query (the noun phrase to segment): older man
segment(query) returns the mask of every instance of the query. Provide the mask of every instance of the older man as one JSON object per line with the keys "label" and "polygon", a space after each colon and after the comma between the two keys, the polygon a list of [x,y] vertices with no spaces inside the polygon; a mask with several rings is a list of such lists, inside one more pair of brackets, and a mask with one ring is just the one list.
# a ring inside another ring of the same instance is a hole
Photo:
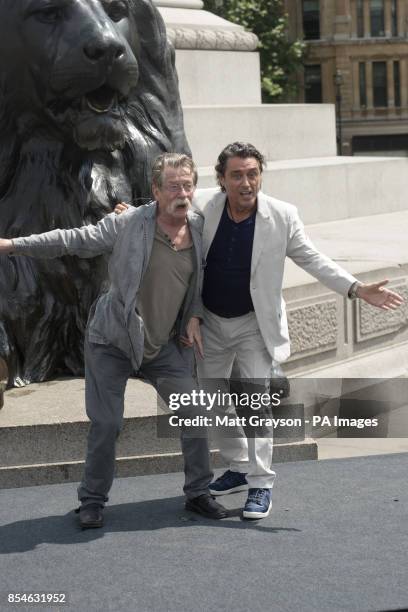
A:
{"label": "older man", "polygon": [[[206,199],[199,207],[205,219],[203,234],[204,257],[206,261],[202,294],[204,309],[204,317],[201,329],[204,348],[204,360],[198,359],[198,371],[200,382],[204,385],[213,380],[219,388],[231,374],[234,361],[238,364],[241,379],[263,381],[267,387],[273,360],[281,362],[288,358],[290,351],[285,305],[282,295],[284,264],[287,256],[329,288],[352,299],[358,297],[372,305],[387,310],[396,308],[403,302],[400,296],[384,287],[387,281],[370,284],[363,284],[327,257],[318,252],[305,234],[303,225],[294,206],[261,193],[262,174],[265,162],[261,153],[251,144],[237,142],[226,146],[219,156],[216,171],[221,191],[210,200]],[[243,429],[237,425],[235,435],[223,436],[221,429],[215,429],[221,454],[229,465],[229,469],[209,487],[214,496],[249,489],[243,513],[245,518],[263,518],[269,514],[272,504],[272,490],[275,474],[271,466],[273,445],[271,437],[246,435]],[[199,321],[192,322],[197,336]]]}
{"label": "older man", "polygon": [[[0,241],[0,252],[37,257],[57,257],[67,254],[90,258],[105,253],[110,254],[109,265],[110,288],[95,302],[90,314],[85,342],[86,410],[91,422],[84,477],[77,492],[80,500],[79,519],[82,528],[102,527],[103,521],[103,508],[113,481],[116,439],[122,426],[126,383],[132,372],[139,371],[158,388],[160,394],[167,400],[171,393],[190,393],[196,386],[191,369],[190,350],[179,346],[179,336],[192,345],[200,337],[189,322],[193,316],[201,316],[199,293],[201,270],[201,238],[202,220],[190,207],[197,180],[196,169],[191,159],[184,155],[164,154],[156,160],[152,173],[152,189],[155,200],[152,204],[132,209],[120,216],[110,214],[97,224],[71,230],[56,230],[31,237]],[[208,486],[212,478],[209,462],[208,443],[205,432],[182,428],[181,439],[185,465],[185,480],[186,508],[211,518],[219,519],[227,516],[225,509],[210,495]]]}

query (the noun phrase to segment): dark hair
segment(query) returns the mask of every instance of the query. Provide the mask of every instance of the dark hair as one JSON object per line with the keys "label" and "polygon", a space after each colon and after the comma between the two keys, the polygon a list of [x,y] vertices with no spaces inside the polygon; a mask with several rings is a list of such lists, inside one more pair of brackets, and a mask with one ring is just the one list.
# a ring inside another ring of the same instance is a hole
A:
{"label": "dark hair", "polygon": [[224,177],[228,161],[230,159],[234,157],[239,157],[244,159],[251,158],[255,158],[258,162],[260,170],[262,174],[266,162],[265,158],[255,146],[249,143],[239,142],[235,142],[226,146],[219,155],[215,169],[217,177],[217,181],[220,186],[222,191],[226,190],[220,183],[220,177]]}
{"label": "dark hair", "polygon": [[156,158],[153,164],[152,171],[152,184],[160,189],[163,185],[162,179],[164,171],[167,167],[176,168],[188,168],[193,176],[193,182],[195,186],[197,184],[198,176],[196,167],[192,159],[188,156],[184,154],[172,153],[163,153]]}

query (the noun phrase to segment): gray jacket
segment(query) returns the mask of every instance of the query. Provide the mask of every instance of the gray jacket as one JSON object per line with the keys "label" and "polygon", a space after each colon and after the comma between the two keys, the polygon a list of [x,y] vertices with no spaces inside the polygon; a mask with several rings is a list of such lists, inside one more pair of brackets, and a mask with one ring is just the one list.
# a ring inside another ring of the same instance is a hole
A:
{"label": "gray jacket", "polygon": [[[137,208],[131,208],[121,215],[109,214],[96,225],[89,225],[79,228],[62,230],[58,229],[37,235],[13,239],[14,250],[12,254],[46,258],[54,258],[69,254],[84,258],[89,258],[109,253],[108,269],[110,285],[107,291],[101,294],[92,306],[87,327],[89,338],[92,342],[112,345],[122,350],[131,360],[135,371],[139,368],[143,357],[144,337],[143,321],[136,311],[137,294],[151,254],[155,232],[157,203],[153,203]],[[201,215],[189,210],[187,215],[196,257],[196,268],[187,292],[177,325],[177,334],[184,333],[186,326],[191,316],[202,316],[202,306],[200,294],[202,266],[202,244],[201,237],[203,222]]]}

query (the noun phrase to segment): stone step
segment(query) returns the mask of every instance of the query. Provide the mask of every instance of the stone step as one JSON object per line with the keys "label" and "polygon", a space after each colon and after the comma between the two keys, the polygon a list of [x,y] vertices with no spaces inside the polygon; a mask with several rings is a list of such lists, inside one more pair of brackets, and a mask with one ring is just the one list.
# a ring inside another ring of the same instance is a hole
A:
{"label": "stone step", "polygon": [[336,156],[335,114],[333,105],[325,104],[307,104],[285,105],[270,105],[184,106],[185,131],[197,166],[213,167],[220,152],[227,144],[238,140],[251,142],[263,153],[268,161]]}
{"label": "stone step", "polygon": [[[340,220],[403,211],[407,209],[408,177],[408,158],[340,157],[321,157],[308,159],[295,159],[268,163],[263,179],[263,192],[296,205],[305,224],[318,224]],[[215,189],[214,166],[199,167],[199,188]],[[216,191],[210,191],[199,195],[200,199],[207,197]]]}
{"label": "stone step", "polygon": [[[408,230],[408,209],[391,213],[372,215],[307,225],[306,232],[316,247],[323,253],[327,255],[356,276],[361,276],[366,280],[375,275],[390,274],[398,277],[407,274],[404,270],[408,264],[407,234]],[[288,258],[285,265],[284,286],[294,297],[297,287],[305,288],[312,284],[316,284],[316,280]],[[300,209],[300,215],[304,218],[304,210]]]}
{"label": "stone step", "polygon": [[[84,397],[84,379],[67,378],[10,390],[5,393],[5,406],[0,412],[0,488],[79,480],[82,473],[86,446],[86,439],[89,423],[85,414]],[[126,390],[124,426],[118,441],[117,452],[119,474],[123,476],[178,471],[182,470],[182,459],[177,431],[172,438],[160,437],[157,431],[157,398],[154,390],[149,384],[137,379],[130,379]],[[317,459],[317,448],[314,442],[298,435],[299,441],[292,444],[285,439],[276,444],[275,461]],[[213,447],[212,453],[216,466],[221,466],[219,455]]]}
{"label": "stone step", "polygon": [[[0,467],[0,489],[13,488],[70,482],[79,482],[82,478],[84,467],[84,461],[51,462],[43,464],[23,465]],[[159,453],[152,455],[144,455],[125,457],[118,457],[116,461],[116,476],[121,477],[131,477],[141,475],[178,472],[183,471],[183,458],[180,452],[173,453]],[[306,439],[302,442],[275,444],[273,455],[273,462],[278,463],[294,461],[317,460],[317,444],[312,440]],[[214,469],[227,467],[216,450],[211,450],[211,464]]]}
{"label": "stone step", "polygon": [[[59,463],[81,461],[84,457],[89,422],[85,413],[84,393],[85,389],[84,379],[68,378],[7,390],[5,405],[0,414],[0,467],[20,465]],[[159,438],[157,434],[157,396],[152,386],[141,380],[131,378],[127,386],[125,398],[125,413],[124,426],[117,447],[117,456],[154,455],[159,452],[170,453],[179,451],[179,442],[177,438]]]}

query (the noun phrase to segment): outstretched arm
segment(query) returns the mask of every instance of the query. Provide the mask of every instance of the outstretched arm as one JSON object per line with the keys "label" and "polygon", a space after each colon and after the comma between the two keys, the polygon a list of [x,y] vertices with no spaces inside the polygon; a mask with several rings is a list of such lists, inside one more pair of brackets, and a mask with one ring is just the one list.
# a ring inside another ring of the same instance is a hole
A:
{"label": "outstretched arm", "polygon": [[347,296],[349,289],[357,280],[354,276],[350,274],[327,256],[318,251],[306,234],[304,228],[304,226],[293,206],[292,214],[288,226],[288,233],[289,231],[286,253],[296,264],[332,290],[344,296]]}
{"label": "outstretched arm", "polygon": [[57,229],[40,234],[12,239],[0,239],[0,254],[26,255],[43,258],[54,258],[66,255],[75,255],[82,258],[91,258],[112,251],[117,234],[117,223],[115,214],[111,213],[95,225],[91,224],[80,228],[66,229]]}
{"label": "outstretched arm", "polygon": [[395,310],[405,301],[399,294],[383,287],[389,280],[383,280],[379,282],[368,284],[359,283],[357,279],[329,258],[318,251],[306,235],[301,221],[296,212],[292,218],[287,250],[287,255],[293,259],[295,263],[304,269],[329,288],[345,296],[350,295],[350,291],[353,286],[357,285],[355,296],[376,307],[386,310]]}

